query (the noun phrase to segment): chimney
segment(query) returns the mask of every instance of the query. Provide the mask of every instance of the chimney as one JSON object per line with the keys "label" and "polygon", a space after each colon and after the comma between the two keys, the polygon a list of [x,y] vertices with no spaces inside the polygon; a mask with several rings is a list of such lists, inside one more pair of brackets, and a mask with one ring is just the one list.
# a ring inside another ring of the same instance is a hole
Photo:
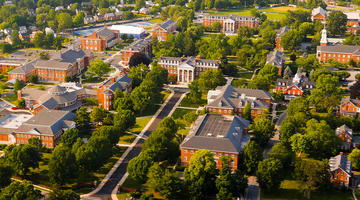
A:
{"label": "chimney", "polygon": [[18,90],[17,93],[17,99],[20,100],[21,100],[22,95],[22,91],[20,90]]}
{"label": "chimney", "polygon": [[340,152],[340,155],[344,155],[344,153],[342,152]]}
{"label": "chimney", "polygon": [[116,77],[111,77],[111,81],[113,84],[116,80]]}
{"label": "chimney", "polygon": [[196,59],[200,59],[200,55],[198,55],[197,54]]}
{"label": "chimney", "polygon": [[159,59],[161,60],[162,59],[162,55],[160,55]]}

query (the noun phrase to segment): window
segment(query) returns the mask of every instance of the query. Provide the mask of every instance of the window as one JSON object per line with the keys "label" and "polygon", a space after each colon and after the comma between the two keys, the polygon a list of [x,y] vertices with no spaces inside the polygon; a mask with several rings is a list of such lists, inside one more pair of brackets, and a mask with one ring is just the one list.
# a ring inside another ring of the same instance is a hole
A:
{"label": "window", "polygon": [[185,148],[184,153],[187,153],[187,150]]}
{"label": "window", "polygon": [[184,156],[184,161],[187,161],[187,156]]}
{"label": "window", "polygon": [[195,152],[192,150],[189,152],[192,154]]}
{"label": "window", "polygon": [[222,156],[222,153],[219,153],[219,157]]}
{"label": "window", "polygon": [[233,158],[236,156],[233,154],[230,156]]}

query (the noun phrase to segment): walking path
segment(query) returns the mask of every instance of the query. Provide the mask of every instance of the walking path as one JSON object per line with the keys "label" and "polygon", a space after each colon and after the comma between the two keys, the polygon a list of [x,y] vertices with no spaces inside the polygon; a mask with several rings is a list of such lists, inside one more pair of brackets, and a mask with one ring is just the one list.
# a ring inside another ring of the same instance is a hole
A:
{"label": "walking path", "polygon": [[127,174],[126,169],[129,161],[140,154],[141,150],[141,147],[145,140],[141,137],[144,136],[148,137],[152,131],[156,129],[158,124],[161,120],[169,115],[177,106],[180,99],[183,95],[184,91],[180,89],[175,89],[173,93],[169,95],[167,99],[147,125],[139,135],[130,146],[114,166],[96,189],[90,193],[81,196],[81,199],[93,200],[98,199],[104,200],[110,198],[114,200],[117,200],[116,194],[118,190],[122,183],[126,180]]}

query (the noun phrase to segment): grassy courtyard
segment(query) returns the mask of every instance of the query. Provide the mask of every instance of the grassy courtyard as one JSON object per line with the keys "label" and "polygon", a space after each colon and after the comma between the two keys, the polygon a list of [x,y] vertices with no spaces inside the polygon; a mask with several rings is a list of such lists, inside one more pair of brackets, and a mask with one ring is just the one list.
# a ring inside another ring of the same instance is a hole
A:
{"label": "grassy courtyard", "polygon": [[140,117],[142,118],[137,118],[136,121],[136,123],[134,127],[129,130],[129,132],[136,133],[134,134],[139,134],[141,132],[151,119],[153,117]]}

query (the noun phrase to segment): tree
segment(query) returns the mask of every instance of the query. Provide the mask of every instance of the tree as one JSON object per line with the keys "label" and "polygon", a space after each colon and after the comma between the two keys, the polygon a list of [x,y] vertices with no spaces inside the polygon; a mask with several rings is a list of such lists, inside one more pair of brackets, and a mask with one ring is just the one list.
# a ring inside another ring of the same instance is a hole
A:
{"label": "tree", "polygon": [[28,172],[30,167],[34,169],[39,167],[39,162],[41,158],[40,154],[36,148],[30,145],[18,145],[20,146],[11,147],[12,149],[8,152],[7,152],[5,156],[7,161],[12,167],[16,173],[20,175],[24,175]]}
{"label": "tree", "polygon": [[23,82],[18,79],[15,80],[14,88],[14,92],[17,93],[18,90],[20,90],[25,86]]}
{"label": "tree", "polygon": [[38,76],[35,74],[34,74],[29,77],[29,81],[34,84],[36,84],[38,81]]}
{"label": "tree", "polygon": [[21,108],[21,109],[25,108],[26,104],[25,105],[25,100],[22,98],[16,101],[16,106],[17,108]]}
{"label": "tree", "polygon": [[329,15],[326,20],[327,21],[326,26],[326,28],[332,36],[339,35],[344,35],[347,29],[346,25],[347,23],[347,17],[343,12],[339,11],[331,11]]}
{"label": "tree", "polygon": [[[355,84],[353,84],[350,88],[350,98],[355,99],[360,97],[360,80],[358,79]],[[360,75],[360,74],[356,74],[359,75]]]}
{"label": "tree", "polygon": [[311,199],[311,191],[315,191],[316,190],[320,187],[326,187],[330,184],[330,179],[329,166],[327,162],[312,159],[304,158],[306,159],[301,159],[299,158],[295,163],[295,168],[294,172],[295,178],[301,182],[301,189],[307,197],[307,199]]}
{"label": "tree", "polygon": [[68,13],[61,13],[57,15],[58,29],[61,31],[68,28],[71,28],[73,24],[71,15]]}
{"label": "tree", "polygon": [[136,117],[133,111],[129,110],[121,110],[119,109],[117,113],[114,117],[114,126],[120,130],[123,131],[128,130],[126,129],[130,128],[135,125],[136,121]]}
{"label": "tree", "polygon": [[287,66],[284,71],[283,76],[284,79],[289,79],[292,75],[293,74],[289,66]]}
{"label": "tree", "polygon": [[104,108],[96,106],[94,106],[92,112],[90,114],[90,118],[91,122],[92,122],[97,125],[101,125],[103,121],[103,120],[106,116],[107,112]]}
{"label": "tree", "polygon": [[304,37],[298,30],[294,29],[291,29],[281,37],[281,46],[286,50],[290,50],[294,51],[299,49]]}
{"label": "tree", "polygon": [[270,158],[272,158],[280,160],[284,167],[289,166],[291,166],[290,165],[292,161],[294,156],[293,152],[289,151],[286,145],[282,143],[276,143],[271,149],[269,153],[268,154]]}
{"label": "tree", "polygon": [[45,34],[40,32],[39,32],[35,34],[33,42],[35,46],[35,47],[40,48],[42,48],[44,44],[44,42],[46,42]]}
{"label": "tree", "polygon": [[352,162],[352,166],[356,169],[359,169],[360,167],[360,150],[356,148],[355,149],[354,148],[350,154],[349,153],[348,159]]}
{"label": "tree", "polygon": [[243,117],[248,120],[251,120],[252,116],[251,115],[251,104],[248,102],[246,102],[243,113]]}
{"label": "tree", "polygon": [[73,20],[74,27],[75,26],[79,26],[83,24],[84,22],[84,12],[78,12],[80,13],[76,14]]}
{"label": "tree", "polygon": [[56,190],[52,192],[51,191],[49,198],[47,199],[52,200],[80,200],[80,195],[71,190]]}
{"label": "tree", "polygon": [[29,146],[30,145],[34,147],[40,152],[43,148],[42,140],[41,139],[36,137],[31,137],[33,138],[28,139]]}
{"label": "tree", "polygon": [[79,130],[75,128],[73,128],[66,130],[62,135],[60,141],[60,143],[64,144],[65,146],[72,147],[73,145],[79,137]]}
{"label": "tree", "polygon": [[53,151],[52,155],[49,162],[49,175],[51,182],[52,182],[58,185],[62,185],[66,183],[70,182],[71,179],[76,177],[77,169],[76,161],[75,156],[71,151],[70,147],[63,144],[58,144]]}
{"label": "tree", "polygon": [[201,92],[199,88],[199,84],[197,80],[194,80],[193,82],[188,85],[190,92],[187,96],[191,101],[192,102],[196,103],[197,102],[201,100],[202,93]]}
{"label": "tree", "polygon": [[147,173],[149,169],[153,164],[153,158],[150,152],[143,152],[138,156],[136,157],[131,160],[130,161],[127,168],[127,171],[132,178],[140,182],[145,183],[147,179]]}
{"label": "tree", "polygon": [[16,48],[17,48],[21,45],[21,41],[19,37],[19,32],[17,30],[13,30],[11,34],[11,39],[12,45]]}
{"label": "tree", "polygon": [[42,196],[40,191],[35,189],[31,182],[24,180],[26,181],[21,182],[17,181],[12,182],[10,185],[2,189],[0,195],[0,199],[3,200],[10,199],[14,199],[21,200],[19,199],[28,200],[38,200],[43,197]]}
{"label": "tree", "polygon": [[0,189],[10,184],[11,182],[11,178],[14,172],[11,167],[11,166],[8,165],[3,162],[0,162]]}
{"label": "tree", "polygon": [[131,97],[131,95],[130,94],[125,92],[121,98],[114,98],[115,100],[113,105],[114,109],[119,110],[133,110],[133,103]]}
{"label": "tree", "polygon": [[88,134],[91,128],[90,121],[89,113],[86,111],[86,107],[81,107],[76,113],[76,126],[81,134]]}
{"label": "tree", "polygon": [[130,57],[129,62],[128,64],[130,68],[136,66],[137,66],[141,64],[145,64],[147,67],[150,63],[150,62],[149,58],[143,53],[137,52],[135,53]]}
{"label": "tree", "polygon": [[258,166],[257,175],[258,180],[261,187],[267,190],[276,189],[279,187],[282,180],[282,174],[283,166],[280,160],[278,159],[272,158],[268,158],[261,161],[260,161]]}
{"label": "tree", "polygon": [[145,0],[136,0],[136,4],[135,9],[138,10],[144,7],[145,7]]}
{"label": "tree", "polygon": [[139,112],[140,114],[150,105],[151,101],[151,97],[149,92],[144,89],[144,87],[139,86],[134,89],[131,94],[131,98],[134,106],[133,107],[134,111]]}
{"label": "tree", "polygon": [[184,176],[185,182],[188,187],[189,195],[194,199],[205,199],[206,194],[214,192],[215,186],[215,182],[217,173],[216,164],[213,157],[214,155],[210,151],[202,149],[204,150],[199,150],[195,152],[190,161],[189,167],[185,169]]}
{"label": "tree", "polygon": [[218,86],[224,85],[226,82],[226,80],[220,70],[208,70],[203,73],[202,72],[197,80],[199,85],[199,89],[203,92],[207,92],[209,90],[214,89]]}
{"label": "tree", "polygon": [[40,52],[40,59],[43,60],[49,60],[49,54],[46,52]]}
{"label": "tree", "polygon": [[260,145],[265,146],[268,142],[274,135],[275,125],[276,124],[272,123],[272,120],[265,116],[260,116],[256,118],[255,118],[253,127],[252,127],[254,132],[255,138],[259,143]]}
{"label": "tree", "polygon": [[133,86],[134,88],[140,85],[143,80],[146,76],[149,71],[149,69],[147,65],[143,64],[140,64],[130,68],[130,71],[128,76],[134,80],[132,80]]}
{"label": "tree", "polygon": [[216,198],[220,200],[232,200],[231,185],[232,182],[231,169],[229,165],[229,161],[232,159],[227,157],[222,156],[220,159],[221,161],[222,167],[219,173],[219,177],[216,180],[216,186],[218,190],[218,193],[216,194]]}
{"label": "tree", "polygon": [[255,171],[257,167],[259,162],[261,161],[263,157],[262,154],[262,150],[258,144],[253,141],[249,141],[244,148],[243,152],[244,158],[244,163],[247,169],[247,173],[250,174]]}
{"label": "tree", "polygon": [[96,76],[100,78],[106,74],[110,71],[110,63],[106,63],[102,60],[100,59],[96,59],[90,63],[89,69],[90,73],[91,73]]}

